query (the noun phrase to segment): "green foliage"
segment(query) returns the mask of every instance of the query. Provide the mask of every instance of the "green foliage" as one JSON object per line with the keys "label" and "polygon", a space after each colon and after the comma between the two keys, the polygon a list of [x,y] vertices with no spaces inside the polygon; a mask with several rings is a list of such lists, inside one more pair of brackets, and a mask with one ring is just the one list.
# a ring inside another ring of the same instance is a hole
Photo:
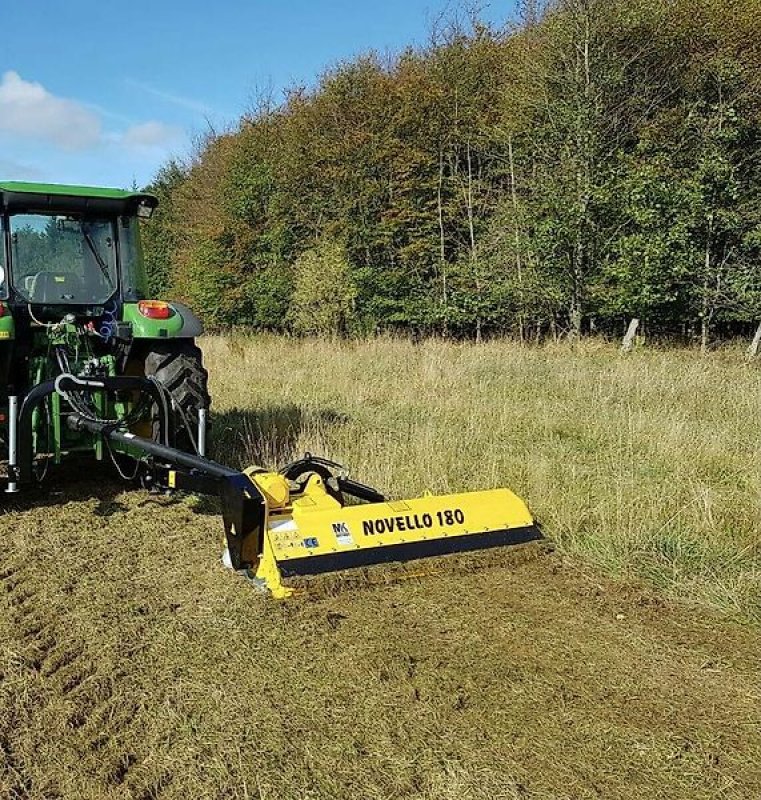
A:
{"label": "green foliage", "polygon": [[158,197],[159,205],[154,212],[149,223],[142,226],[142,236],[145,253],[145,262],[149,285],[149,294],[155,298],[166,297],[172,269],[172,256],[177,244],[177,240],[180,230],[180,222],[174,213],[175,192],[187,177],[186,171],[175,161],[170,161],[161,168],[147,189]]}
{"label": "green foliage", "polygon": [[[559,0],[543,12],[500,30],[477,21],[440,26],[428,46],[386,60],[369,53],[325,72],[315,89],[293,88],[279,107],[266,102],[242,119],[236,132],[208,138],[190,165],[167,164],[151,187],[163,200],[156,219],[146,228],[148,261],[156,294],[170,291],[194,303],[212,326],[244,325],[263,330],[312,330],[301,310],[320,301],[314,264],[330,264],[325,280],[346,274],[351,300],[351,318],[328,308],[325,329],[406,330],[476,336],[492,332],[581,334],[591,328],[620,331],[629,316],[640,316],[652,328],[675,332],[702,330],[704,344],[714,332],[752,324],[761,313],[759,262],[761,255],[761,44],[757,0],[674,0]],[[340,259],[323,252],[329,242],[343,242]]]}
{"label": "green foliage", "polygon": [[322,241],[316,246],[302,253],[297,259],[294,266],[294,285],[286,320],[298,334],[311,334],[336,335],[350,331],[354,322],[354,310],[357,293],[351,274],[351,270],[344,246],[334,241]]}

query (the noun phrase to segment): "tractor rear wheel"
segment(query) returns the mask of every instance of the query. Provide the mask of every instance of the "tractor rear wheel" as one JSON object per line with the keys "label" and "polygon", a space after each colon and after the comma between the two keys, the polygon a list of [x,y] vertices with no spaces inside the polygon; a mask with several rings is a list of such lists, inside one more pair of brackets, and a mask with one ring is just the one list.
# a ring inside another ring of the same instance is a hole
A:
{"label": "tractor rear wheel", "polygon": [[[210,406],[210,399],[208,388],[208,373],[203,364],[201,350],[192,339],[179,339],[165,342],[152,342],[144,363],[145,376],[156,378],[169,392],[178,411],[174,415],[175,447],[192,452],[197,439],[199,411]],[[159,433],[159,409],[153,408],[153,435],[157,440]]]}

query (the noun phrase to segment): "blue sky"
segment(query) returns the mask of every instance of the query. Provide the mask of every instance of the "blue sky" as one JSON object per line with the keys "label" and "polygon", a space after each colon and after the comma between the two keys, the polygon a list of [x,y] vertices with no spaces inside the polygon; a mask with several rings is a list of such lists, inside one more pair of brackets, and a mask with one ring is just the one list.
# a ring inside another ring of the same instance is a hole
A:
{"label": "blue sky", "polygon": [[[324,67],[369,49],[396,51],[408,44],[424,43],[432,21],[452,4],[442,0],[386,0],[381,2],[284,0],[274,3],[233,0],[159,0],[155,2],[112,3],[105,0],[45,0],[35,3],[3,2],[0,60],[0,178],[122,186],[146,183],[168,156],[188,154],[193,138],[212,126],[219,131],[232,125],[251,104],[259,88],[272,87],[278,99],[291,83],[312,84]],[[505,19],[513,6],[510,0],[495,1],[483,7],[482,16],[493,21]]]}

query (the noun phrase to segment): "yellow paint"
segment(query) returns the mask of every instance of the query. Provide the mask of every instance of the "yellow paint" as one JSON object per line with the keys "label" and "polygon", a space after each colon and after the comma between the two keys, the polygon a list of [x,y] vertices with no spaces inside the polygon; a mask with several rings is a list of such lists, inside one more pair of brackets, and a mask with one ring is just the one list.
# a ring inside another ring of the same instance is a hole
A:
{"label": "yellow paint", "polygon": [[290,498],[289,484],[286,478],[279,473],[269,472],[264,472],[254,467],[246,469],[245,472],[257,486],[264,496],[269,510],[279,509],[288,505]]}
{"label": "yellow paint", "polygon": [[168,474],[168,487],[173,489],[176,488],[176,471],[170,470]]}
{"label": "yellow paint", "polygon": [[[429,496],[409,500],[341,507],[329,495],[321,502],[310,496],[308,504],[297,499],[292,505],[292,515],[295,531],[271,532],[273,552],[277,561],[316,556],[357,549],[375,548],[454,536],[471,535],[500,529],[530,526],[534,520],[523,501],[506,488],[485,491],[439,496]],[[303,542],[305,538],[318,539],[318,546],[306,547]],[[371,524],[373,533],[367,532]]]}
{"label": "yellow paint", "polygon": [[[274,597],[282,599],[292,594],[292,590],[283,585],[280,568],[291,560],[413,543],[434,539],[475,535],[504,529],[528,527],[534,524],[533,518],[524,502],[511,491],[500,489],[436,496],[427,494],[419,498],[341,507],[340,503],[328,494],[319,476],[312,476],[301,495],[291,498],[291,505],[271,509],[268,500],[267,523],[263,549],[255,575],[264,582]],[[251,475],[261,489],[261,474]]]}
{"label": "yellow paint", "polygon": [[264,551],[260,557],[258,567],[255,574],[256,578],[264,582],[272,596],[276,599],[285,599],[289,597],[293,594],[293,589],[283,585],[280,571],[278,567],[275,559],[270,541],[269,534],[265,534],[264,543]]}

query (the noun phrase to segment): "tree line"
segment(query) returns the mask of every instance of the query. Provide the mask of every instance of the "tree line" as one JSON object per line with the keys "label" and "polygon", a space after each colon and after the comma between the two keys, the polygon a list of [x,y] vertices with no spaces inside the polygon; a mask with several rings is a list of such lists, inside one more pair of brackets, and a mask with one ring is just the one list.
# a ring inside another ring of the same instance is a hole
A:
{"label": "tree line", "polygon": [[154,291],[188,300],[212,327],[237,326],[302,333],[364,333],[387,330],[475,337],[499,333],[527,339],[594,332],[619,334],[635,316],[653,333],[691,337],[706,345],[716,336],[746,331],[761,318],[761,2],[757,0],[560,0],[524,3],[517,18],[495,27],[466,12],[436,25],[427,44],[389,57],[369,53],[330,68],[312,88],[293,86],[279,104],[264,96],[231,132],[207,135],[190,161],[165,163],[150,187],[163,202],[144,234]]}

